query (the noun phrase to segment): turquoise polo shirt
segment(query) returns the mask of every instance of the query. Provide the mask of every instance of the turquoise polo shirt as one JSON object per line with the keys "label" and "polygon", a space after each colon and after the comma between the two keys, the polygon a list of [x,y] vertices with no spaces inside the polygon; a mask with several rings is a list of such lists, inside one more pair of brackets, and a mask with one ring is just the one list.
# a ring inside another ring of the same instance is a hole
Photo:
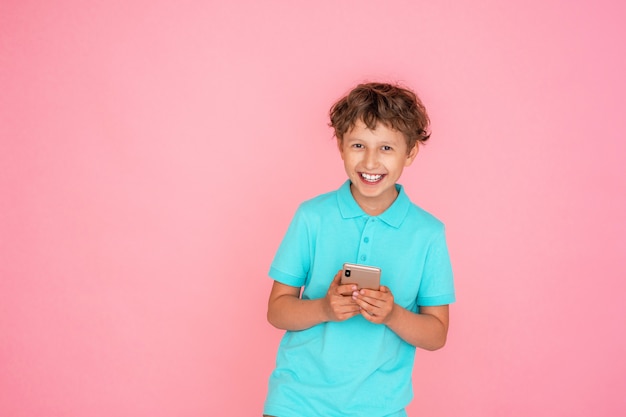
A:
{"label": "turquoise polo shirt", "polygon": [[[420,306],[435,306],[449,304],[455,301],[453,278],[445,237],[444,225],[433,216],[411,202],[401,185],[396,185],[398,197],[386,211],[377,216],[369,216],[357,204],[350,191],[350,181],[346,181],[338,190],[318,196],[301,204],[291,223],[270,267],[269,277],[288,286],[303,287],[302,299],[315,299],[324,297],[333,278],[345,261],[381,267],[381,284],[390,288],[396,303],[415,313]],[[287,331],[280,343],[275,368],[270,377],[264,413],[280,417],[337,416],[405,416],[404,409],[413,397],[411,378],[416,348],[405,342],[386,326],[370,323],[360,315],[345,321],[323,323],[302,331]]]}

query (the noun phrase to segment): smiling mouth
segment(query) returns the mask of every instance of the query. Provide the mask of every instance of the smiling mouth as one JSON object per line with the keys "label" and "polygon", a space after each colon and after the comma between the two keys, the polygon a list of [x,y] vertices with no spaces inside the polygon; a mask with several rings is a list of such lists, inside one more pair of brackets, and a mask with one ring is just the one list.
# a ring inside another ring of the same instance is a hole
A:
{"label": "smiling mouth", "polygon": [[360,177],[367,183],[373,184],[378,182],[385,176],[382,174],[374,174],[360,173]]}

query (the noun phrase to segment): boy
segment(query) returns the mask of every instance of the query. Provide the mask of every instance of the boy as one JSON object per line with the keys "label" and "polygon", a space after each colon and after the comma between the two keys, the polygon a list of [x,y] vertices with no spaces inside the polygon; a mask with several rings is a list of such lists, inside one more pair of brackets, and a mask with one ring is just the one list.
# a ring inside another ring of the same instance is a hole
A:
{"label": "boy", "polygon": [[[359,85],[331,107],[330,118],[348,179],[339,189],[304,202],[298,209],[278,250],[269,272],[274,281],[268,304],[268,320],[273,326],[287,331],[279,346],[275,370],[271,373],[264,413],[269,416],[285,417],[406,416],[405,408],[413,397],[411,379],[416,347],[433,351],[445,345],[449,322],[448,305],[456,300],[443,223],[411,202],[398,182],[404,168],[411,165],[418,152],[418,143],[427,141],[429,120],[423,104],[413,92],[397,85],[369,83]],[[378,290],[360,289],[351,284],[341,285],[341,269],[344,262],[365,264],[382,268],[381,285]]]}

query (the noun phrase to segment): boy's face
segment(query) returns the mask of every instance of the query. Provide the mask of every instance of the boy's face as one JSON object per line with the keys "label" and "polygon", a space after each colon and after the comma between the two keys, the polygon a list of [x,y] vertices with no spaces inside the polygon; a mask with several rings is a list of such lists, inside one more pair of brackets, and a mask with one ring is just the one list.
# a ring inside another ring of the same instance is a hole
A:
{"label": "boy's face", "polygon": [[418,151],[417,143],[409,153],[405,137],[401,132],[387,128],[384,124],[380,124],[373,130],[368,129],[362,121],[358,121],[352,129],[344,134],[343,140],[338,140],[338,145],[347,175],[352,182],[351,191],[356,201],[367,214],[378,215],[388,208],[393,202],[398,194],[394,186],[405,168],[413,163]]}

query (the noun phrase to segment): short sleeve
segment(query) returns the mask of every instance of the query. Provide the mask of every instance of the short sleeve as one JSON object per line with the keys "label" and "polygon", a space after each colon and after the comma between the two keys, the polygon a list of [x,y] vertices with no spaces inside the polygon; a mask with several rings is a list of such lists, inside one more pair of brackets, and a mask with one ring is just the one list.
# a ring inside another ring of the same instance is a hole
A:
{"label": "short sleeve", "polygon": [[309,239],[309,228],[307,224],[305,212],[301,206],[296,212],[279,247],[269,270],[269,276],[273,279],[287,285],[297,287],[302,287],[305,283],[310,269],[311,261],[311,255]]}
{"label": "short sleeve", "polygon": [[430,243],[425,261],[424,270],[418,293],[417,304],[421,306],[435,306],[444,305],[452,303],[456,300],[454,285],[453,274],[448,250],[445,235],[445,229],[443,227],[433,237]]}

